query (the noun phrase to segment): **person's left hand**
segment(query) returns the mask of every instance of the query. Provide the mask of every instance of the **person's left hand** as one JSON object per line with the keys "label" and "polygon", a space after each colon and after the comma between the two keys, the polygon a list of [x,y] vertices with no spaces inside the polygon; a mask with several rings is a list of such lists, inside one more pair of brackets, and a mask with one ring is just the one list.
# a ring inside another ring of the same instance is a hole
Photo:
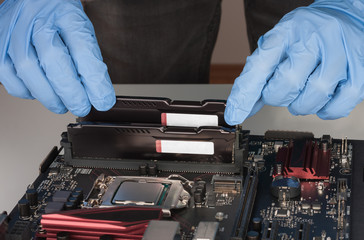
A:
{"label": "person's left hand", "polygon": [[275,106],[284,106],[294,115],[300,115],[315,114],[323,119],[335,119],[347,116],[364,97],[364,0],[317,0],[308,7],[298,8],[284,16],[276,26],[259,39],[257,48],[252,55],[248,57],[243,71],[240,76],[236,79],[227,103],[225,114],[226,123],[233,125],[242,123],[246,118],[256,113],[265,104]]}

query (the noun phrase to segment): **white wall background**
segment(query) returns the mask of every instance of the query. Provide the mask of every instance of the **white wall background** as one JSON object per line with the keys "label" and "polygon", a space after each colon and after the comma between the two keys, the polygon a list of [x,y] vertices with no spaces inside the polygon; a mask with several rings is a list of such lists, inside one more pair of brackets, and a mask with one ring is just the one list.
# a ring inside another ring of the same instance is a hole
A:
{"label": "white wall background", "polygon": [[212,59],[212,64],[238,64],[245,63],[246,58],[250,53],[246,29],[244,10],[244,5],[243,0],[222,0],[222,12],[220,28],[217,40],[213,54]]}

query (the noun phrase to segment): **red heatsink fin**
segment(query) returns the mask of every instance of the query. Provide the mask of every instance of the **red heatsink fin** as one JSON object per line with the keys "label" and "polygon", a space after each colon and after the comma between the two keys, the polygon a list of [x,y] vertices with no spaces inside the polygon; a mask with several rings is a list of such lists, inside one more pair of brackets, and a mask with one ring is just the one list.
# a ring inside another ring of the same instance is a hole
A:
{"label": "red heatsink fin", "polygon": [[144,233],[150,220],[157,220],[162,218],[162,209],[138,207],[114,207],[112,208],[80,209],[50,214],[43,214],[41,221],[42,228],[47,232],[44,234],[38,234],[39,237],[46,237],[47,239],[56,239],[57,233],[60,232],[65,231],[69,233],[72,239],[81,239],[98,240],[103,235],[112,235],[114,239],[123,240],[129,239],[132,240],[142,239]]}
{"label": "red heatsink fin", "polygon": [[290,142],[288,146],[280,148],[277,154],[276,159],[276,164],[281,164],[281,174],[278,174],[277,169],[275,171],[273,176],[281,175],[289,177],[289,176],[293,176],[302,179],[329,179],[330,161],[331,154],[327,148],[327,144],[325,147],[317,141],[313,140],[309,140],[305,141],[301,140],[301,141]]}

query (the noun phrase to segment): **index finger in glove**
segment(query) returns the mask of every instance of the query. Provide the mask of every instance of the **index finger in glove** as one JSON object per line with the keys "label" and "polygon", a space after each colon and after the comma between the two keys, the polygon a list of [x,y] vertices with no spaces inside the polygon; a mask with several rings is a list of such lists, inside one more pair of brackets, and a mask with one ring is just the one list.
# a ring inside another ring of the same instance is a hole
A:
{"label": "index finger in glove", "polygon": [[57,32],[53,27],[48,25],[42,21],[38,20],[35,24],[33,34],[33,44],[37,52],[39,59],[39,61],[47,77],[55,92],[61,99],[69,111],[70,110],[75,116],[84,116],[88,114],[91,108],[91,105],[85,90],[79,78],[67,49],[64,45]]}
{"label": "index finger in glove", "polygon": [[114,90],[110,78],[108,74],[106,65],[103,62],[101,54],[95,35],[92,24],[80,7],[78,9],[71,11],[66,11],[65,15],[58,18],[56,24],[60,29],[60,35],[68,49],[75,65],[77,71],[84,86],[89,99],[92,105],[98,110],[105,111],[111,108],[115,103],[116,99]]}
{"label": "index finger in glove", "polygon": [[283,60],[285,52],[286,41],[283,26],[278,25],[258,40],[258,47],[250,57],[248,57],[243,71],[240,76],[236,79],[227,102],[227,105],[225,111],[225,120],[228,124],[233,125],[242,123],[249,115],[257,101],[260,99],[262,91],[267,82],[272,76],[278,64]]}

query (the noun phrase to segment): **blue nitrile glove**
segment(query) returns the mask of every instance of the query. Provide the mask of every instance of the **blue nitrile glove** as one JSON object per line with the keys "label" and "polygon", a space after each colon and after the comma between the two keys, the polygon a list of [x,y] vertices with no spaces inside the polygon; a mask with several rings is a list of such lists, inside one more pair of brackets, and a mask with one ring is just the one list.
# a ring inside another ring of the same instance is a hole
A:
{"label": "blue nitrile glove", "polygon": [[103,111],[110,109],[115,104],[115,93],[108,74],[106,65],[102,62],[102,57],[97,42],[92,24],[85,14],[79,0],[6,0],[0,7],[0,81],[11,95],[22,98],[39,100],[45,107],[56,113],[64,113],[68,110],[78,116],[85,116],[90,110],[91,104],[97,109]]}
{"label": "blue nitrile glove", "polygon": [[318,0],[309,6],[296,9],[284,16],[274,28],[259,39],[256,51],[247,59],[245,67],[240,76],[236,79],[227,103],[225,114],[225,121],[231,125],[242,123],[247,117],[256,113],[265,104],[276,106],[286,106],[293,115],[317,114],[321,119],[336,119],[348,115],[357,104],[363,100],[364,96],[364,0],[357,1],[353,0]]}

